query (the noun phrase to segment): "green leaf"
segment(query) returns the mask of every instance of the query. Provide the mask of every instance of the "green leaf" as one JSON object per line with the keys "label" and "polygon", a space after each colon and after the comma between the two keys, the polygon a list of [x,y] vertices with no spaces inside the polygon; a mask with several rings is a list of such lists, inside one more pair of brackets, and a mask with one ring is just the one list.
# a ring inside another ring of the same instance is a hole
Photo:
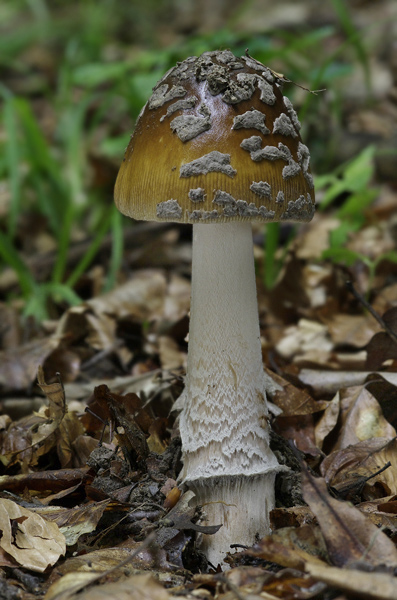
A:
{"label": "green leaf", "polygon": [[363,218],[360,222],[352,223],[350,220],[342,221],[338,227],[330,232],[329,237],[330,245],[332,249],[339,248],[343,246],[348,240],[352,232],[357,230],[361,227]]}
{"label": "green leaf", "polygon": [[361,190],[359,192],[351,194],[346,200],[341,208],[337,212],[338,218],[343,219],[350,217],[353,219],[358,219],[362,224],[365,209],[370,206],[378,195],[380,191],[376,188],[371,188],[367,189]]}
{"label": "green leaf", "polygon": [[315,175],[315,189],[318,190],[324,189],[337,181],[337,176],[336,178],[335,174],[331,173],[332,174]]}
{"label": "green leaf", "polygon": [[377,265],[384,260],[387,260],[394,263],[397,263],[397,251],[393,251],[386,252],[380,255],[376,258],[376,265]]}
{"label": "green leaf", "polygon": [[319,205],[319,209],[323,210],[329,206],[334,200],[343,194],[347,191],[345,181],[342,179],[335,179],[333,183],[326,191],[323,196]]}
{"label": "green leaf", "polygon": [[326,250],[322,254],[322,259],[330,259],[338,263],[343,263],[348,266],[352,266],[358,261],[364,262],[368,267],[371,262],[366,256],[351,250],[344,248],[337,247],[335,248],[330,248]]}
{"label": "green leaf", "polygon": [[374,171],[374,161],[373,161],[376,148],[374,145],[370,145],[363,150],[353,159],[348,163],[344,171],[344,178],[346,185],[346,189],[350,191],[357,191],[365,188],[373,177]]}
{"label": "green leaf", "polygon": [[[343,194],[354,193],[358,193],[351,199],[351,203],[347,202],[346,214],[352,215],[355,209],[360,213],[376,196],[378,191],[368,190],[368,186],[374,174],[374,162],[375,146],[371,145],[363,149],[360,154],[344,165],[337,168],[333,174],[327,175],[316,179],[317,189],[327,188],[319,205],[320,210],[324,210],[337,198]],[[362,205],[360,205],[360,195],[362,199]]]}

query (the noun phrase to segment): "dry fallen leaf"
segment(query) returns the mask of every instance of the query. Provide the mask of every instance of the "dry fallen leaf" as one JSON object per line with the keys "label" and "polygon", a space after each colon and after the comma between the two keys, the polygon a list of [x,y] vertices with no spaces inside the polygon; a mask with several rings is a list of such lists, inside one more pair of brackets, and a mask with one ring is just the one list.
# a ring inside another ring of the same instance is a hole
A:
{"label": "dry fallen leaf", "polygon": [[366,367],[369,369],[376,369],[381,367],[384,361],[397,358],[397,345],[396,341],[397,327],[397,307],[393,306],[381,316],[387,330],[378,333],[372,337],[367,346],[367,358]]}
{"label": "dry fallen leaf", "polygon": [[[396,429],[397,427],[397,386],[386,379],[383,375],[371,374],[367,379],[366,386],[367,390],[371,392],[378,402],[381,407],[384,416],[391,425]],[[397,376],[397,373],[393,374]]]}
{"label": "dry fallen leaf", "polygon": [[20,346],[6,350],[0,352],[0,386],[6,389],[19,390],[27,389],[35,379],[39,365],[43,364],[46,359],[58,346],[61,338],[56,335],[47,338],[36,340]]}
{"label": "dry fallen leaf", "polygon": [[248,555],[275,562],[283,566],[302,570],[307,562],[323,562],[323,557],[326,556],[326,549],[322,535],[317,526],[310,525],[303,525],[299,527],[285,527],[278,530],[260,540],[253,548],[246,551]]}
{"label": "dry fallen leaf", "polygon": [[340,393],[338,392],[328,404],[324,412],[319,419],[315,425],[314,429],[316,446],[321,449],[323,445],[325,439],[334,429],[337,424],[339,416],[340,410]]}
{"label": "dry fallen leaf", "polygon": [[364,598],[378,600],[395,600],[397,597],[397,579],[391,575],[380,573],[369,573],[359,570],[344,568],[343,569],[315,564],[308,564],[305,569],[316,579],[325,583],[334,588],[338,588],[353,594],[357,598]]}
{"label": "dry fallen leaf", "polygon": [[2,533],[0,540],[0,548],[11,556],[18,565],[24,568],[39,572],[43,572],[49,565],[53,565],[66,550],[65,539],[56,524],[45,520],[39,515],[18,505],[10,500],[0,498],[0,529]]}
{"label": "dry fallen leaf", "polygon": [[287,527],[299,527],[303,525],[312,525],[315,521],[315,517],[309,508],[305,504],[305,506],[279,507],[273,509],[270,513],[270,522],[271,530],[273,531]]}
{"label": "dry fallen leaf", "polygon": [[174,273],[171,273],[168,285],[168,292],[165,297],[164,302],[164,317],[169,322],[176,322],[183,318],[188,312],[190,308],[191,290],[191,283],[184,277],[182,277]]}
{"label": "dry fallen leaf", "polygon": [[292,416],[285,417],[283,416],[277,416],[273,424],[274,430],[285,438],[292,440],[298,449],[313,456],[317,456],[321,453],[316,446],[315,439],[314,420],[313,415],[309,414],[304,415]]}
{"label": "dry fallen leaf", "polygon": [[49,588],[44,600],[73,600],[74,598],[82,600],[168,600],[170,597],[168,593],[150,574],[136,575],[131,576],[121,581],[113,583],[107,583],[87,589],[80,593],[80,590],[87,586],[98,577],[96,573],[71,573]]}
{"label": "dry fallen leaf", "polygon": [[33,415],[21,419],[11,424],[1,437],[0,460],[6,466],[18,462],[22,464],[22,471],[37,465],[39,457],[48,453],[57,442],[56,434],[67,411],[63,387],[60,383],[46,384],[42,367],[39,364],[37,376],[39,385],[48,398],[48,406],[42,406],[38,412]]}
{"label": "dry fallen leaf", "polygon": [[[67,546],[73,546],[78,540],[80,536],[95,531],[97,525],[110,501],[111,500],[104,500],[100,502],[91,502],[79,507],[68,509],[60,507],[52,507],[50,512],[46,513],[47,508],[39,509],[38,514],[45,515],[47,520],[56,523],[59,529],[64,536]],[[58,510],[53,510],[54,508],[58,508]]]}
{"label": "dry fallen leaf", "polygon": [[363,502],[356,506],[361,511],[379,528],[395,532],[397,528],[397,496],[393,495],[388,497],[370,501]]}
{"label": "dry fallen leaf", "polygon": [[328,402],[314,400],[306,391],[296,387],[290,382],[273,372],[267,371],[274,381],[278,384],[278,388],[272,396],[272,402],[282,410],[282,417],[291,416],[306,415],[316,413],[324,410],[328,407]]}
{"label": "dry fallen leaf", "polygon": [[39,411],[29,416],[12,423],[7,430],[1,437],[0,460],[5,466],[18,462],[22,464],[22,470],[35,466],[39,458],[49,452],[57,442],[57,433],[67,410],[64,391],[61,383],[45,384],[42,366],[38,366],[38,381],[39,385],[46,395],[48,400],[48,406],[41,406]]}
{"label": "dry fallen leaf", "polygon": [[111,598],[114,600],[168,600],[170,597],[166,589],[160,584],[149,574],[144,574],[140,575],[135,575],[116,583],[110,583],[100,587],[98,586],[78,596],[79,600],[107,600]]}
{"label": "dry fallen leaf", "polygon": [[[372,371],[356,371],[352,370],[332,371],[324,369],[302,369],[299,374],[299,379],[304,385],[312,387],[316,391],[316,396],[330,394],[334,394],[342,388],[364,384],[369,375],[373,375]],[[397,373],[389,372],[383,372],[377,375],[389,382],[393,385],[397,385]]]}
{"label": "dry fallen leaf", "polygon": [[324,479],[312,477],[308,471],[303,471],[303,496],[317,519],[323,535],[331,561],[337,566],[346,567],[352,563],[363,561],[371,566],[386,565],[394,568],[397,563],[397,550],[393,542],[381,531],[374,525],[355,507],[345,501],[336,500],[330,496]]}
{"label": "dry fallen leaf", "polygon": [[355,315],[339,313],[335,313],[330,317],[325,319],[329,334],[335,345],[350,346],[356,348],[360,348],[366,345],[374,334],[380,331],[380,326],[376,320],[370,315],[366,313],[363,315]]}
{"label": "dry fallen leaf", "polygon": [[181,352],[177,343],[177,342],[168,336],[162,335],[158,337],[159,357],[161,366],[165,370],[171,370],[180,368],[186,366],[186,353]]}
{"label": "dry fallen leaf", "polygon": [[75,486],[84,485],[88,480],[92,480],[88,467],[77,469],[53,470],[14,475],[4,475],[0,476],[0,490],[6,490],[10,492],[19,493],[23,492],[25,489],[41,491],[57,491],[61,493],[68,492],[69,488],[74,490]]}
{"label": "dry fallen leaf", "polygon": [[367,352],[366,368],[370,370],[375,370],[380,369],[385,361],[392,359],[397,359],[397,343],[385,332],[380,332],[375,334],[369,342],[366,348]]}
{"label": "dry fallen leaf", "polygon": [[367,390],[365,386],[357,386],[348,388],[340,391],[341,403],[341,412],[339,418],[341,422],[341,430],[338,438],[333,448],[335,450],[342,449],[361,441],[373,438],[386,438],[390,439],[396,436],[396,431],[384,417],[381,407],[372,394]]}
{"label": "dry fallen leaf", "polygon": [[43,600],[68,600],[72,598],[81,590],[92,583],[98,578],[98,574],[94,572],[72,572],[67,574],[50,586]]}
{"label": "dry fallen leaf", "polygon": [[329,234],[340,225],[340,221],[334,216],[325,215],[324,212],[320,213],[318,212],[314,217],[313,222],[313,226],[304,231],[302,235],[296,243],[296,256],[300,259],[314,259],[316,268],[319,266],[324,269],[327,265],[318,265],[318,258],[324,250],[328,249],[329,245]]}
{"label": "dry fallen leaf", "polygon": [[74,412],[67,412],[59,425],[59,429],[57,439],[57,451],[61,466],[63,469],[75,467],[84,467],[86,463],[83,457],[80,456],[75,447],[75,442],[79,437],[83,437],[85,430],[80,420]]}
{"label": "dry fallen leaf", "polygon": [[49,402],[48,408],[45,411],[45,416],[42,423],[39,424],[32,432],[32,446],[41,444],[55,432],[59,426],[67,411],[65,396],[62,384],[60,382],[49,384],[45,382],[43,370],[41,366],[38,367],[38,384],[47,397]]}
{"label": "dry fallen leaf", "polygon": [[94,298],[65,312],[59,323],[57,330],[57,337],[67,336],[67,340],[80,339],[83,335],[88,346],[97,350],[102,350],[113,346],[116,340],[116,332],[117,320],[126,317],[135,318],[141,321],[158,319],[164,309],[164,300],[167,289],[166,279],[162,272],[153,270],[141,270],[127,283],[117,287],[113,291]]}
{"label": "dry fallen leaf", "polygon": [[273,573],[262,568],[249,566],[241,567],[241,566],[224,572],[211,574],[198,574],[193,576],[193,582],[205,587],[197,588],[192,596],[202,600],[207,599],[212,600],[214,596],[210,590],[215,590],[215,596],[216,600],[275,600],[279,599],[292,600],[308,600],[321,598],[326,586],[320,582],[316,582],[314,578],[308,576],[301,571],[293,568],[285,568]]}
{"label": "dry fallen leaf", "polygon": [[284,335],[276,346],[277,351],[286,359],[292,359],[294,363],[299,364],[310,362],[311,364],[326,365],[330,365],[330,354],[334,344],[329,339],[327,327],[313,320],[304,319],[300,319],[297,325],[292,325],[285,329]]}
{"label": "dry fallen leaf", "polygon": [[[131,538],[118,547],[94,551],[69,558],[54,571],[50,577],[50,585],[44,600],[67,600],[74,598],[76,594],[91,584],[105,578],[114,580],[133,574],[134,576],[145,570],[151,569],[151,573],[160,577],[165,583],[169,578],[174,582],[184,583],[184,577],[175,573],[169,574],[165,571],[174,571],[174,566],[167,563],[164,551],[159,549],[156,545],[151,549],[150,545],[154,540],[153,534],[147,537],[143,542],[134,542]],[[107,598],[117,597],[110,593]],[[141,595],[136,598],[146,598]],[[79,595],[79,599],[83,596]]]}
{"label": "dry fallen leaf", "polygon": [[42,418],[35,414],[10,423],[5,431],[3,431],[1,436],[0,457],[0,461],[4,466],[8,466],[18,462],[25,466],[23,470],[27,470],[27,466],[37,464],[38,457],[34,455],[33,449],[31,441],[32,437],[32,429],[42,422]]}
{"label": "dry fallen leaf", "polygon": [[[335,451],[325,458],[321,465],[321,472],[327,483],[333,487],[345,485],[351,480],[357,479],[357,477],[372,477],[368,483],[366,489],[377,484],[378,488],[381,485],[385,491],[384,495],[397,494],[397,439],[389,440],[385,438],[372,438],[348,447],[339,451]],[[382,470],[389,463],[389,467]],[[377,496],[379,498],[379,490]]]}

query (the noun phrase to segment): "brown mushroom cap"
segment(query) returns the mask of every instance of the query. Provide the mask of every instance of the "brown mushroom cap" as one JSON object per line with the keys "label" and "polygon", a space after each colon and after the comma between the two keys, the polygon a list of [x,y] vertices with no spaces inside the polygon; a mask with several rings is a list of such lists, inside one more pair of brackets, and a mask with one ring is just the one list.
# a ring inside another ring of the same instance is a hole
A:
{"label": "brown mushroom cap", "polygon": [[248,56],[236,58],[229,50],[203,53],[200,57],[190,57],[172,69],[157,83],[149,100],[141,112],[118,175],[115,188],[115,203],[122,213],[139,220],[188,222],[273,221],[310,221],[314,212],[313,180],[309,167],[310,155],[299,134],[300,124],[290,101],[282,95],[278,80],[269,69]]}

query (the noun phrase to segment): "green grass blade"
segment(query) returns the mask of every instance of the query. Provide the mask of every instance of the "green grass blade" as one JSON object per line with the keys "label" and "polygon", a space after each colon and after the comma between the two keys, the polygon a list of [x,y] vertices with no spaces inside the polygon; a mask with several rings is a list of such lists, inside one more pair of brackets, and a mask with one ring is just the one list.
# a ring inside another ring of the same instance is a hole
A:
{"label": "green grass blade", "polygon": [[48,220],[49,226],[53,233],[56,239],[58,239],[61,225],[64,219],[62,213],[64,210],[63,203],[63,197],[58,194],[51,186],[48,186],[48,182],[43,175],[33,169],[27,178],[27,182],[36,193],[36,200],[41,214]]}
{"label": "green grass blade", "polygon": [[276,259],[276,252],[279,244],[280,228],[280,222],[268,223],[266,229],[265,245],[264,268],[264,283],[267,290],[272,289],[277,278],[278,270]]}
{"label": "green grass blade", "polygon": [[4,122],[4,128],[6,133],[7,141],[5,151],[6,162],[8,169],[10,186],[11,198],[8,217],[8,236],[12,239],[15,234],[18,217],[20,213],[21,201],[20,168],[19,168],[20,158],[17,119],[15,108],[15,102],[14,98],[10,97],[5,100],[3,112]]}
{"label": "green grass blade", "polygon": [[351,17],[347,4],[345,0],[331,0],[337,16],[348,38],[348,39],[355,49],[357,57],[362,66],[365,76],[367,86],[369,90],[371,86],[371,79],[368,54],[362,42],[362,34],[356,28]]}
{"label": "green grass blade", "polygon": [[29,104],[25,99],[19,98],[16,101],[17,110],[24,130],[25,136],[24,141],[25,141],[27,153],[35,169],[46,172],[52,176],[57,181],[61,181],[61,174],[59,166],[53,158],[49,150],[49,146],[40,129],[35,117]]}
{"label": "green grass blade", "polygon": [[67,205],[58,239],[58,252],[52,275],[52,283],[61,283],[66,269],[68,253],[70,245],[71,236],[71,232],[75,218],[76,212],[74,205],[71,202]]}
{"label": "green grass blade", "polygon": [[37,286],[37,289],[27,297],[23,313],[25,317],[29,316],[40,322],[48,318],[47,301],[47,296],[42,286]]}
{"label": "green grass blade", "polygon": [[8,237],[4,233],[0,231],[0,255],[8,266],[14,269],[17,275],[22,292],[25,297],[34,292],[36,284],[30,271],[21,258],[19,254]]}
{"label": "green grass blade", "polygon": [[73,290],[62,284],[47,283],[36,287],[35,294],[30,294],[25,305],[24,311],[24,315],[33,317],[39,322],[48,318],[48,308],[49,298],[56,302],[65,301],[68,305],[73,306],[80,304],[82,300]]}
{"label": "green grass blade", "polygon": [[46,292],[47,296],[52,296],[56,300],[60,299],[66,301],[69,305],[74,306],[79,304],[83,301],[77,293],[67,285],[63,284],[52,283],[48,283],[43,286],[44,291]]}
{"label": "green grass blade", "polygon": [[49,144],[42,133],[30,106],[25,99],[17,98],[16,105],[20,121],[23,129],[25,157],[30,167],[28,177],[36,191],[41,211],[46,215],[55,236],[59,236],[60,224],[64,222],[70,201],[69,185],[65,180],[61,167],[53,157],[51,153]]}
{"label": "green grass blade", "polygon": [[59,130],[59,134],[62,139],[63,144],[66,151],[66,158],[65,163],[69,189],[69,194],[75,203],[81,203],[84,196],[84,185],[83,185],[85,165],[85,146],[82,142],[86,136],[84,129],[84,121],[87,110],[94,97],[90,94],[85,97],[77,104],[72,104],[64,113]]}
{"label": "green grass blade", "polygon": [[108,231],[109,227],[109,216],[105,217],[103,221],[100,226],[97,234],[93,240],[87,252],[82,258],[64,284],[70,288],[73,288],[76,283],[83,273],[85,272],[96,255],[104,237]]}

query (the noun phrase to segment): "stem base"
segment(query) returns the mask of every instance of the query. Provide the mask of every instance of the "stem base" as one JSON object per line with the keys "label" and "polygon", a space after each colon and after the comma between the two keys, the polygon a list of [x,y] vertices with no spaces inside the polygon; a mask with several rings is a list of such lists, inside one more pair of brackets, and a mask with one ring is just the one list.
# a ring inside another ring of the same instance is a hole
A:
{"label": "stem base", "polygon": [[269,519],[269,512],[274,507],[275,501],[274,494],[275,472],[269,472],[263,475],[248,477],[244,476],[236,477],[223,477],[216,479],[197,482],[190,486],[196,495],[198,504],[202,506],[205,514],[204,518],[200,523],[204,525],[223,525],[218,532],[212,535],[201,534],[199,541],[199,547],[206,555],[208,559],[215,567],[219,564],[223,565],[226,552],[230,551],[230,544],[240,544],[246,546],[252,546],[256,539],[266,535],[270,532]]}

